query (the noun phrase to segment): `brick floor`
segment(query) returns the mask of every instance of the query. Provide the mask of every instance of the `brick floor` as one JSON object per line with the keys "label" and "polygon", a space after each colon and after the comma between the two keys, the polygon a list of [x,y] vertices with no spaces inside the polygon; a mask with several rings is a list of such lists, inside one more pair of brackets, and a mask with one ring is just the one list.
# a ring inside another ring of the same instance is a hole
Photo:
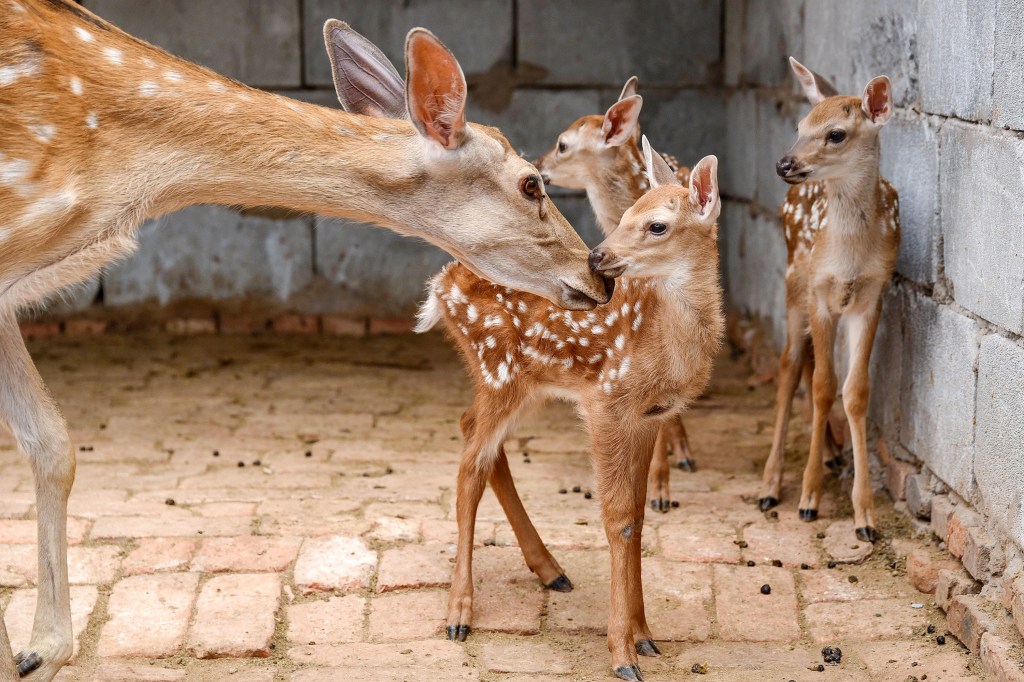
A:
{"label": "brick floor", "polygon": [[[57,679],[63,682],[241,682],[432,681],[540,682],[611,679],[605,642],[609,562],[598,502],[581,494],[593,488],[585,438],[567,405],[553,404],[523,422],[506,448],[524,506],[577,589],[570,593],[547,592],[529,571],[493,494],[483,497],[475,541],[473,633],[464,645],[450,644],[442,636],[454,550],[454,482],[460,447],[458,420],[471,394],[457,358],[438,336],[348,336],[364,329],[361,323],[328,336],[89,336],[41,338],[31,344],[42,373],[69,420],[79,458],[69,529],[76,657]],[[870,555],[852,536],[846,482],[828,476],[820,520],[806,525],[795,519],[802,455],[789,458],[778,516],[760,513],[753,504],[771,437],[773,386],[747,387],[744,368],[723,358],[708,398],[695,403],[686,422],[700,471],[672,474],[672,496],[681,506],[665,514],[649,512],[643,534],[646,614],[664,656],[640,661],[647,679],[768,680],[985,680],[985,668],[947,633],[946,616],[890,560],[914,553],[913,575],[919,588],[940,580],[920,559],[942,556],[912,536],[883,494],[877,500],[879,525],[887,536]],[[0,436],[0,599],[15,647],[28,640],[34,606],[36,566],[31,472],[5,433]],[[805,419],[797,413],[790,433],[793,453],[807,453]],[[825,644],[843,648],[842,664],[814,673]],[[989,635],[989,671],[1016,653]],[[924,630],[930,622],[949,639],[940,647]],[[708,664],[706,678],[690,674],[693,664]]]}

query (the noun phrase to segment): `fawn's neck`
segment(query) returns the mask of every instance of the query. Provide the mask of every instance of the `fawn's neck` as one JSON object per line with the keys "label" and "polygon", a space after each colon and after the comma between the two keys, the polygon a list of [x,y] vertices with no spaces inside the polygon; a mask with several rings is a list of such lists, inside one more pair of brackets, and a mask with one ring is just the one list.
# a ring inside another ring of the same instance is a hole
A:
{"label": "fawn's neck", "polygon": [[829,230],[845,237],[865,236],[879,227],[880,198],[879,185],[880,180],[879,165],[880,152],[877,139],[866,157],[857,165],[854,171],[839,177],[828,179],[824,181],[828,210]]}
{"label": "fawn's neck", "polygon": [[599,226],[606,236],[615,230],[626,210],[636,202],[649,187],[644,172],[644,163],[641,152],[634,142],[631,140],[615,148],[615,155],[613,160],[599,169],[586,188],[588,199],[594,211]]}

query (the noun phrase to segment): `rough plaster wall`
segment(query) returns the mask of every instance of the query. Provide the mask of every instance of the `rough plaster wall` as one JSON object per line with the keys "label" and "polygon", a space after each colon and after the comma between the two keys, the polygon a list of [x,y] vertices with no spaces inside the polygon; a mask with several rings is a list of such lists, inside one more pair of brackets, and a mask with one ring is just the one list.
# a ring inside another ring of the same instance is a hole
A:
{"label": "rough plaster wall", "polygon": [[[776,210],[786,187],[774,177],[774,162],[793,141],[795,122],[809,109],[784,62],[790,53],[850,94],[858,94],[871,77],[884,73],[892,77],[898,113],[883,133],[882,171],[901,194],[902,240],[895,283],[886,296],[872,361],[872,420],[898,457],[921,461],[947,485],[982,511],[1003,535],[1024,547],[1024,433],[1024,134],[1024,41],[1024,1],[990,0],[983,2],[876,0],[852,3],[841,0],[726,0],[724,86],[727,128],[723,182],[728,220],[723,221],[723,254],[730,303],[739,310],[771,319],[775,343],[783,343],[784,301],[772,286],[739,282],[738,272],[757,283],[784,268],[784,246]],[[771,224],[770,245],[765,244],[765,222]]]}

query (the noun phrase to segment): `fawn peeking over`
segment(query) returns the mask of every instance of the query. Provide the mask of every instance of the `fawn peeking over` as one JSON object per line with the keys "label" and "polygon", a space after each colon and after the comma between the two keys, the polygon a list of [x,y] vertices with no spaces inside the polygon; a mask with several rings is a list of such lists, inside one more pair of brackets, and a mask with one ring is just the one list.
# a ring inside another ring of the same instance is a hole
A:
{"label": "fawn peeking over", "polygon": [[[643,101],[637,93],[638,80],[635,75],[627,81],[618,100],[603,114],[580,117],[560,134],[554,147],[537,160],[536,165],[546,183],[573,189],[584,189],[600,226],[606,237],[615,230],[625,212],[650,188],[642,152],[638,143],[640,136],[639,116]],[[669,488],[669,453],[674,454],[679,468],[685,471],[695,471],[696,465],[691,455],[687,434],[681,415],[664,422],[657,439],[649,479],[649,497],[652,508],[666,513],[671,507]],[[683,185],[688,185],[690,171],[670,155],[661,154]]]}
{"label": "fawn peeking over", "polygon": [[833,355],[837,326],[841,320],[846,326],[850,359],[842,395],[851,430],[855,470],[852,495],[857,538],[875,542],[872,491],[867,451],[866,416],[869,399],[869,360],[881,309],[882,296],[894,269],[900,239],[897,191],[879,175],[880,131],[894,113],[890,81],[885,75],[869,81],[860,97],[839,96],[831,84],[790,57],[791,66],[813,108],[799,124],[797,141],[777,166],[778,175],[791,185],[782,213],[789,263],[786,276],[787,340],[780,361],[776,403],[776,423],[771,453],[765,467],[760,499],[762,510],[778,504],[782,482],[784,443],[794,393],[805,368],[812,374],[812,436],[799,507],[799,517],[809,522],[817,518],[821,495],[827,422],[837,389]]}
{"label": "fawn peeking over", "polygon": [[567,592],[573,586],[541,541],[516,492],[502,444],[522,409],[554,396],[577,401],[591,435],[591,456],[604,524],[612,556],[612,582],[608,640],[614,671],[625,680],[641,679],[637,655],[659,654],[645,619],[640,568],[647,477],[658,429],[700,394],[708,382],[724,329],[718,273],[717,220],[720,210],[716,157],[708,156],[694,167],[687,190],[662,158],[643,139],[651,190],[623,214],[620,224],[590,255],[591,268],[607,276],[621,277],[610,302],[586,314],[558,310],[539,297],[492,284],[456,263],[434,277],[416,329],[422,332],[442,321],[465,361],[475,387],[474,401],[461,420],[465,442],[457,486],[458,550],[447,619],[449,639],[464,640],[471,624],[473,588],[471,563],[476,509],[488,480],[507,515],[529,567],[550,588]]}

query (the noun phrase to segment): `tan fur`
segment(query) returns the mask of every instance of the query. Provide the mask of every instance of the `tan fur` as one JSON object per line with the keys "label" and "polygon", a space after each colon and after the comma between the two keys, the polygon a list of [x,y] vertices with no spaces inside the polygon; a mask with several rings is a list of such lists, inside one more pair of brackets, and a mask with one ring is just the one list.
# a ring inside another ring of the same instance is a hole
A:
{"label": "tan fur", "polygon": [[[713,206],[698,220],[690,192],[678,185],[655,188],[624,214],[619,228],[591,255],[597,269],[626,270],[610,302],[588,313],[561,312],[538,297],[491,284],[459,265],[449,266],[432,281],[422,327],[441,319],[465,361],[475,387],[474,401],[462,420],[465,445],[457,483],[458,551],[447,620],[453,639],[472,621],[472,546],[477,504],[489,479],[520,542],[527,563],[545,584],[558,588],[562,569],[543,545],[518,499],[501,445],[521,410],[553,396],[576,400],[592,438],[591,453],[604,524],[612,552],[612,593],[608,635],[613,668],[636,666],[638,646],[650,653],[651,634],[644,616],[639,562],[648,470],[659,427],[684,409],[705,388],[724,333],[715,222],[719,207],[716,184]],[[671,226],[665,237],[653,238],[645,232],[653,219]],[[670,339],[680,352],[664,353]]]}
{"label": "tan fur", "polygon": [[[821,496],[822,466],[829,416],[837,388],[833,354],[837,324],[842,320],[847,325],[851,366],[843,387],[843,400],[850,424],[853,444],[855,477],[852,496],[858,537],[875,538],[871,484],[867,458],[866,419],[869,392],[868,365],[883,294],[894,270],[899,244],[899,212],[897,192],[879,175],[879,131],[892,111],[887,79],[875,79],[868,85],[863,98],[822,95],[835,89],[793,59],[793,67],[815,107],[799,125],[797,142],[780,164],[779,173],[794,186],[788,191],[782,214],[789,261],[786,277],[787,305],[787,343],[780,359],[775,436],[765,470],[761,493],[762,509],[778,502],[781,487],[784,446],[792,399],[802,372],[812,366],[812,438],[800,502],[801,518],[815,519]],[[829,141],[830,132],[842,130],[846,137],[840,142]]]}
{"label": "tan fur", "polygon": [[[618,145],[607,145],[605,131],[609,115],[582,116],[560,134],[554,146],[535,163],[548,183],[568,188],[585,190],[599,224],[605,235],[611,234],[618,225],[623,213],[651,188],[644,170],[644,161],[638,143],[640,136],[640,124],[631,125],[626,142]],[[686,430],[681,415],[665,423],[658,438],[650,474],[649,497],[653,508],[663,512],[670,510],[670,472],[669,457],[674,455],[679,463],[689,470],[694,466]],[[675,157],[663,152],[662,156],[683,186],[689,183],[690,169],[681,165]],[[619,102],[636,94],[636,76],[627,82]]]}

